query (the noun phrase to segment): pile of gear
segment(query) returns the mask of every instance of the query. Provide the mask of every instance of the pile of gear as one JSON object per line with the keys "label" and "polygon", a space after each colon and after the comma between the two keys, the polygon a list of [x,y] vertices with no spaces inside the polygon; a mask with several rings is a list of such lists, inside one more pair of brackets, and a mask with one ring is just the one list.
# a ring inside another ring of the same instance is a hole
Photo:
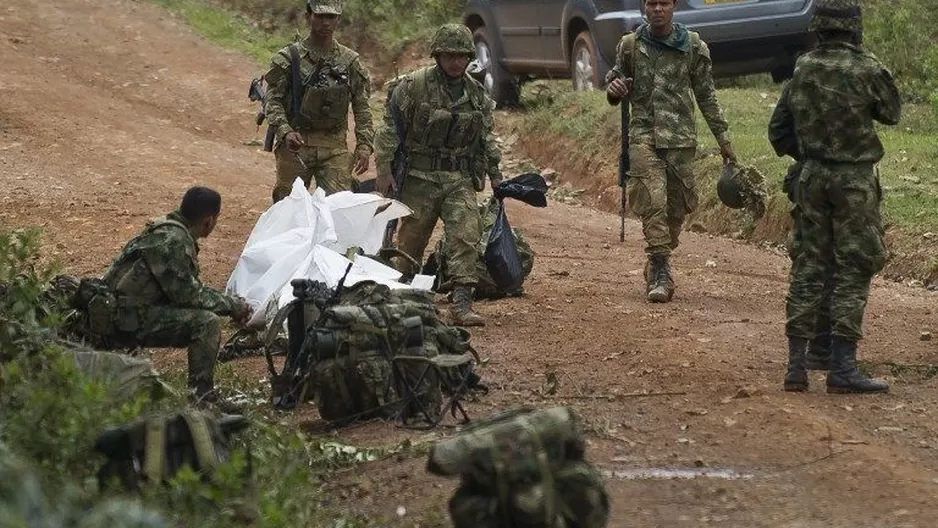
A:
{"label": "pile of gear", "polygon": [[279,373],[273,357],[281,352],[274,345],[265,349],[273,393],[272,404],[280,410],[292,409],[302,402],[314,400],[323,419],[338,425],[357,420],[383,418],[414,428],[431,428],[441,423],[448,408],[454,416],[461,411],[464,422],[469,420],[459,399],[488,391],[474,370],[480,359],[471,345],[469,332],[463,328],[445,324],[433,300],[432,293],[424,290],[392,288],[372,281],[362,281],[346,288],[342,281],[334,290],[318,280],[297,279],[291,282],[295,299],[278,312],[268,331],[269,343],[285,322],[288,330],[287,356]]}
{"label": "pile of gear", "polygon": [[600,528],[607,523],[609,511],[608,497],[600,474],[584,460],[585,444],[577,418],[569,408],[560,407],[538,410],[528,407],[512,409],[465,427],[458,435],[435,444],[429,455],[427,469],[432,473],[444,476],[459,476],[462,482],[449,502],[450,515],[455,528],[497,528],[505,526],[523,526],[533,528]]}

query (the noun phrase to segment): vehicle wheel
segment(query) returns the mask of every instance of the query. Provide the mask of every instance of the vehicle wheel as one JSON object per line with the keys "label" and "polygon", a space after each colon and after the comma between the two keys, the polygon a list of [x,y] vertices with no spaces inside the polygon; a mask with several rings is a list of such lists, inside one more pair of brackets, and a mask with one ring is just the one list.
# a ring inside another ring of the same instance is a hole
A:
{"label": "vehicle wheel", "polygon": [[599,77],[599,70],[595,45],[588,31],[582,31],[577,36],[573,44],[570,55],[571,59],[571,78],[573,82],[575,90],[582,91],[597,89],[601,87],[602,81]]}
{"label": "vehicle wheel", "polygon": [[476,51],[476,58],[485,72],[483,84],[487,92],[499,108],[506,107],[518,106],[520,99],[519,87],[512,75],[499,65],[498,59],[500,52],[489,36],[486,27],[482,26],[475,30],[473,37]]}

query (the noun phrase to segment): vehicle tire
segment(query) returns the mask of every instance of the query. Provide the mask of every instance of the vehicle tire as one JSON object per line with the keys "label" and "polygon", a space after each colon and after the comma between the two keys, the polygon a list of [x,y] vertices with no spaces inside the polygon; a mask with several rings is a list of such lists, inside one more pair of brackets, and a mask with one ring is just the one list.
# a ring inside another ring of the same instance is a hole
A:
{"label": "vehicle tire", "polygon": [[483,84],[487,92],[495,102],[498,108],[519,106],[520,100],[520,88],[515,78],[499,64],[499,59],[502,54],[484,25],[475,30],[473,35],[476,51],[476,57],[485,72]]}
{"label": "vehicle tire", "polygon": [[582,31],[577,36],[572,45],[570,57],[571,78],[576,91],[585,91],[599,89],[603,82],[599,77],[599,71],[598,58],[595,45],[589,31]]}

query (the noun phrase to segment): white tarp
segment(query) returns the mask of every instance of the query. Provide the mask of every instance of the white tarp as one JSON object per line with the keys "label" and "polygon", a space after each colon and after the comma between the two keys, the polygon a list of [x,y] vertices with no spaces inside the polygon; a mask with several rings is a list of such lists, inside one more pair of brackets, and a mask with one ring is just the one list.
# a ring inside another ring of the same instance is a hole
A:
{"label": "white tarp", "polygon": [[322,281],[332,288],[336,286],[350,263],[352,267],[346,280],[346,286],[365,280],[372,280],[393,288],[426,287],[433,281],[419,275],[412,285],[399,282],[401,275],[398,271],[368,257],[356,256],[354,263],[344,256],[349,248],[360,247],[366,255],[373,255],[380,249],[386,222],[413,213],[401,202],[373,194],[343,191],[326,197],[321,188],[309,193],[299,177],[294,183],[291,194],[265,211],[255,224],[226,288],[228,292],[245,298],[255,309],[248,326],[264,326],[277,310],[293,299],[291,280],[302,278]]}

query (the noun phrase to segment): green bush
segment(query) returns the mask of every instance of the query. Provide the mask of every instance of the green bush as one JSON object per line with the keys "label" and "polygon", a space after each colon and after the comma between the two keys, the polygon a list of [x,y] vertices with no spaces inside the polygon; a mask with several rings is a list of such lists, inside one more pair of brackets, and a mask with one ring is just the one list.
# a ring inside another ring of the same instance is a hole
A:
{"label": "green bush", "polygon": [[910,102],[927,102],[930,96],[938,90],[938,30],[933,21],[938,20],[938,2],[924,2],[917,0],[864,0],[864,45],[881,59],[894,74],[905,99]]}

